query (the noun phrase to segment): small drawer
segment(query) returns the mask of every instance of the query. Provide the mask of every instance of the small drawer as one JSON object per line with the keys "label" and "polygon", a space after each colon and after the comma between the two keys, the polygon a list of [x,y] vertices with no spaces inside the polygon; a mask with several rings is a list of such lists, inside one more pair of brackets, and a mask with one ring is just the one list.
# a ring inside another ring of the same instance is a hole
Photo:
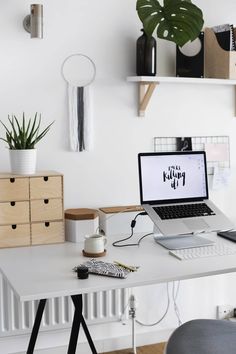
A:
{"label": "small drawer", "polygon": [[31,200],[30,205],[31,203],[31,220],[32,222],[43,221],[58,220],[63,219],[63,214],[62,199],[44,199],[42,200]]}
{"label": "small drawer", "polygon": [[59,243],[64,242],[64,223],[63,221],[60,221],[56,222],[45,222],[32,224],[32,245]]}
{"label": "small drawer", "polygon": [[54,198],[61,198],[62,196],[62,176],[43,176],[41,177],[31,177],[30,180],[30,198],[33,199]]}
{"label": "small drawer", "polygon": [[22,225],[12,224],[14,225],[10,225],[0,226],[0,248],[11,247],[23,246],[27,246],[30,245],[30,225],[28,224]]}
{"label": "small drawer", "polygon": [[18,224],[21,223],[29,223],[29,202],[19,202],[11,201],[13,202],[8,202],[0,203],[0,225]]}
{"label": "small drawer", "polygon": [[28,200],[29,198],[29,178],[17,178],[11,177],[13,178],[1,179],[0,180],[0,200],[1,202],[14,200],[15,201],[24,200]]}

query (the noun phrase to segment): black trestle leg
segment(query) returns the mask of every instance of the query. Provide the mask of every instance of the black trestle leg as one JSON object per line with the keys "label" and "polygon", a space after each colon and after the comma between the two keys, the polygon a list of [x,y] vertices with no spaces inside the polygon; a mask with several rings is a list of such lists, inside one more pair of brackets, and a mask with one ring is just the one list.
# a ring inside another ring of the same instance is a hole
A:
{"label": "black trestle leg", "polygon": [[41,299],[39,303],[35,319],[31,335],[30,340],[26,354],[32,354],[34,353],[34,349],[37,338],[40,325],[46,302],[46,299]]}
{"label": "black trestle leg", "polygon": [[81,294],[79,295],[75,295],[71,296],[73,302],[75,307],[74,317],[73,320],[72,327],[69,344],[67,354],[74,354],[76,353],[76,349],[78,338],[80,326],[81,323],[83,327],[83,328],[92,352],[93,354],[97,354],[97,352],[86,324],[82,313],[83,307],[83,299]]}
{"label": "black trestle leg", "polygon": [[75,354],[76,352],[76,350],[78,338],[80,328],[81,320],[81,314],[79,310],[75,309],[73,321],[72,326],[69,343],[68,350],[67,354]]}
{"label": "black trestle leg", "polygon": [[83,316],[82,315],[81,322],[82,320],[82,325],[86,336],[90,347],[93,354],[97,354],[97,352],[93,342],[91,336],[87,327],[87,325],[85,321]]}

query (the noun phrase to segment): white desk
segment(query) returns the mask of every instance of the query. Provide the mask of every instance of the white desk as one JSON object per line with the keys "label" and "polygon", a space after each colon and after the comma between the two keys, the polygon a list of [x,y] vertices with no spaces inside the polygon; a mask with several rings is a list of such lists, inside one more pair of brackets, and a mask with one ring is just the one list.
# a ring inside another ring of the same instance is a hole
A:
{"label": "white desk", "polygon": [[[78,304],[78,294],[82,298],[81,294],[86,293],[119,288],[134,287],[173,281],[233,272],[236,272],[236,255],[228,256],[210,257],[186,261],[181,261],[169,255],[168,251],[154,242],[152,236],[143,239],[139,247],[116,248],[110,245],[107,248],[107,255],[99,259],[112,262],[115,260],[132,265],[139,265],[140,269],[136,272],[129,274],[127,279],[121,279],[91,275],[85,280],[79,280],[76,275],[72,270],[73,267],[88,260],[81,255],[83,244],[65,243],[65,244],[41,246],[7,249],[0,250],[0,268],[4,277],[6,278],[18,297],[20,301],[49,299],[48,298],[64,296],[71,296],[76,308],[76,300],[78,306],[74,315],[81,316],[81,311],[82,304]],[[77,341],[79,328],[73,330],[72,324],[72,331],[76,332],[74,343],[72,346],[75,350]],[[31,349],[28,349],[27,354],[33,353],[34,344]],[[235,246],[225,239],[225,243]],[[37,327],[36,331],[34,341],[37,339]],[[91,348],[92,352],[96,354],[96,350]],[[73,350],[69,349],[68,353],[72,354]],[[209,238],[215,238],[215,235],[210,235]],[[43,312],[44,307],[42,303],[41,312]],[[38,328],[40,324],[41,318],[39,318]]]}

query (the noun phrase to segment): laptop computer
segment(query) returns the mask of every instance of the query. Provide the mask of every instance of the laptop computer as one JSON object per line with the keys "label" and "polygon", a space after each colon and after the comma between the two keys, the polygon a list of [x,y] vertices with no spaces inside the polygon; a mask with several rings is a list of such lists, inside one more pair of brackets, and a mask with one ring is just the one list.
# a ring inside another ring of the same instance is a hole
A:
{"label": "laptop computer", "polygon": [[228,218],[209,200],[208,193],[208,187],[206,163],[206,156],[204,151],[186,151],[182,152],[139,153],[138,157],[140,193],[141,204],[153,222],[156,228],[161,234],[156,237],[157,242],[170,249],[197,247],[212,243],[207,239],[198,236],[190,238],[180,236],[192,235],[198,233],[232,229],[234,226]]}

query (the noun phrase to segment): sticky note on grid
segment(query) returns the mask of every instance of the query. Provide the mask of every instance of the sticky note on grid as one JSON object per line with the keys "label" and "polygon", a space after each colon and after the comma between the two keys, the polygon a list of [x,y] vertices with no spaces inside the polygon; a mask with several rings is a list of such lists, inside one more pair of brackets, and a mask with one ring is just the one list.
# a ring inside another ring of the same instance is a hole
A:
{"label": "sticky note on grid", "polygon": [[220,162],[227,161],[229,158],[229,149],[228,144],[224,143],[205,143],[204,146],[206,154],[207,161],[216,162]]}

